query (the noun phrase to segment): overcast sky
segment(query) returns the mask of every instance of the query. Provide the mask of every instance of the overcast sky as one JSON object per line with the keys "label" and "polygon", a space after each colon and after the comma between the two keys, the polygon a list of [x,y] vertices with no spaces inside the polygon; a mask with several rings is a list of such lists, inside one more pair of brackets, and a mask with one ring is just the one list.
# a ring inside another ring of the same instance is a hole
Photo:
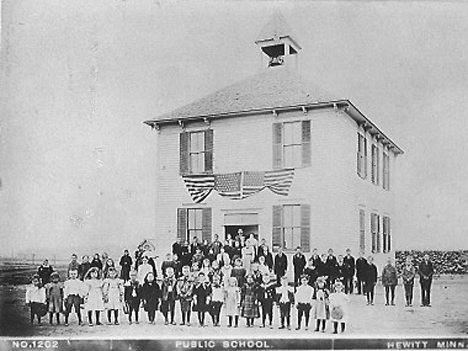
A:
{"label": "overcast sky", "polygon": [[301,2],[261,1],[205,2],[141,0],[42,0],[4,0],[2,7],[2,100],[0,147],[0,220],[2,240],[0,254],[58,249],[66,257],[73,246],[90,251],[99,250],[112,242],[118,252],[125,244],[132,249],[141,238],[154,236],[156,150],[154,133],[141,122],[171,110],[258,72],[260,59],[254,40],[274,12],[281,11],[304,50],[300,51],[301,71],[304,76],[338,97],[350,100],[406,152],[398,161],[398,171],[393,180],[397,183],[399,231],[394,239],[396,248],[468,249],[468,195],[468,3],[428,1],[414,2],[392,1],[378,2]]}

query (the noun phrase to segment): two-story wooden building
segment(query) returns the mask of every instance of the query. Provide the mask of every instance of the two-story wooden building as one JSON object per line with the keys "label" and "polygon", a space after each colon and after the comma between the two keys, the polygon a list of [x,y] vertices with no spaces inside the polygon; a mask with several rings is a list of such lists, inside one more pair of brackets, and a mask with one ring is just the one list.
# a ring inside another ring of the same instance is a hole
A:
{"label": "two-story wooden building", "polygon": [[155,234],[161,254],[170,250],[170,246],[178,237],[184,241],[196,236],[211,241],[215,233],[222,239],[229,233],[234,236],[239,229],[265,239],[271,247],[280,246],[290,251],[300,245],[306,253],[317,247],[320,253],[332,248],[339,254],[350,248],[355,253],[363,249],[366,254],[375,253],[378,260],[391,253],[394,233],[392,229],[395,217],[393,182],[396,174],[395,160],[402,150],[347,99],[340,99],[303,80],[296,71],[297,59],[301,48],[291,33],[282,16],[274,16],[255,41],[264,58],[264,68],[255,75],[169,113],[144,122],[156,130],[157,146],[157,230]]}

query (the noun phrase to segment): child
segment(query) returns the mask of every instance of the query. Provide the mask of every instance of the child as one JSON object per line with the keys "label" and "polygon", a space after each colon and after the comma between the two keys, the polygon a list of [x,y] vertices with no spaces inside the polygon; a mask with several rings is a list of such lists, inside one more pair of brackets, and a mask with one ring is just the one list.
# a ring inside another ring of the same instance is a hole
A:
{"label": "child", "polygon": [[298,322],[296,330],[300,330],[301,328],[302,317],[306,318],[305,319],[305,330],[308,330],[309,321],[310,317],[310,311],[312,306],[312,302],[314,290],[309,284],[309,276],[305,275],[301,275],[301,285],[297,289],[296,293],[295,298],[297,304],[296,306],[298,313],[297,320]]}
{"label": "child", "polygon": [[241,292],[242,317],[246,318],[246,323],[247,327],[254,327],[254,319],[259,317],[258,304],[258,285],[255,283],[253,274],[249,274],[246,278],[246,284],[242,287]]}
{"label": "child", "polygon": [[45,288],[41,286],[40,281],[40,276],[36,273],[32,278],[31,282],[33,286],[28,286],[26,292],[26,302],[30,307],[30,323],[33,324],[35,315],[37,316],[38,324],[41,324],[41,316],[46,315],[40,310],[44,310],[46,307],[45,303],[46,299],[46,295]]}
{"label": "child", "polygon": [[82,325],[81,309],[81,305],[84,294],[84,283],[78,279],[78,270],[71,270],[69,273],[69,279],[64,282],[65,322],[65,326],[68,326],[69,320],[69,316],[73,307],[77,316],[79,325]]}
{"label": "child", "polygon": [[60,314],[63,310],[62,305],[63,307],[63,283],[59,282],[60,278],[58,272],[53,272],[51,275],[51,281],[46,286],[46,298],[48,303],[49,319],[50,324],[53,324],[53,315],[55,312],[57,324],[60,324]]}
{"label": "child", "polygon": [[413,294],[414,282],[416,274],[416,271],[414,265],[413,265],[411,256],[407,256],[406,259],[405,264],[403,268],[402,275],[403,282],[405,293],[405,297],[406,303],[405,307],[412,307]]}
{"label": "child", "polygon": [[135,324],[139,324],[139,311],[141,299],[141,287],[137,279],[139,273],[133,269],[130,273],[130,279],[124,286],[124,299],[128,310],[128,314],[129,324],[132,324],[132,320],[133,312],[135,315]]}
{"label": "child", "polygon": [[103,325],[100,321],[100,313],[104,308],[102,286],[102,282],[100,278],[100,269],[97,267],[92,267],[88,272],[85,277],[85,308],[88,312],[88,321],[90,326],[93,326],[92,316],[92,312],[95,312],[96,321],[96,325]]}
{"label": "child", "polygon": [[[219,321],[220,323],[220,314],[223,303],[223,286],[221,282],[221,277],[217,274],[215,274],[212,279],[212,285],[211,287],[212,291],[210,309],[210,313],[212,317],[213,325],[216,327],[220,326]],[[217,262],[216,260],[212,263]]]}
{"label": "child", "polygon": [[198,263],[199,262],[192,262],[191,271],[191,280],[195,282],[198,278],[198,274],[200,271],[200,267]]}
{"label": "child", "polygon": [[176,291],[176,287],[177,281],[174,275],[174,267],[168,266],[165,272],[165,277],[162,282],[162,300],[161,311],[165,318],[165,325],[169,325],[169,312],[170,314],[170,323],[175,326],[174,316],[175,318],[175,309]]}
{"label": "child", "polygon": [[242,266],[243,263],[241,258],[237,258],[235,261],[235,265],[231,272],[231,276],[236,278],[237,280],[237,285],[240,289],[244,285],[246,273],[246,269]]}
{"label": "child", "polygon": [[365,271],[364,276],[364,281],[367,298],[367,305],[374,305],[374,291],[378,276],[378,271],[376,266],[373,262],[374,260],[372,256],[368,256],[368,264]]}
{"label": "child", "polygon": [[210,276],[211,272],[211,263],[209,259],[208,258],[204,258],[202,262],[202,266],[200,270],[200,272],[203,272],[206,277]]}
{"label": "child", "polygon": [[138,266],[137,275],[137,280],[140,284],[140,285],[144,283],[144,278],[146,277],[147,273],[151,272],[156,275],[154,270],[150,263],[149,265],[149,260],[147,256],[143,256],[142,261],[142,263]]}
{"label": "child", "polygon": [[193,291],[193,281],[191,277],[190,266],[186,265],[182,267],[182,277],[178,280],[176,288],[178,299],[179,297],[181,311],[182,319],[181,325],[185,325],[190,326],[191,316],[191,307]]}
{"label": "child", "polygon": [[108,276],[108,272],[110,268],[116,269],[114,260],[111,258],[107,258],[104,262],[102,275],[104,279],[105,278]]}
{"label": "child", "polygon": [[154,273],[150,272],[146,275],[142,289],[142,296],[144,303],[144,308],[147,313],[149,323],[154,325],[156,317],[156,311],[158,308],[161,297],[162,299],[162,294],[161,289],[159,285],[155,280]]}
{"label": "child", "polygon": [[277,289],[277,296],[280,312],[281,325],[278,329],[285,329],[285,322],[289,331],[291,328],[290,323],[291,307],[294,303],[294,295],[292,291],[288,285],[288,280],[287,276],[281,276],[281,285]]}
{"label": "child", "polygon": [[89,260],[89,256],[88,255],[84,255],[82,258],[82,261],[78,269],[79,279],[82,281],[84,281],[85,276],[88,271],[91,267],[91,264]]}
{"label": "child", "polygon": [[119,279],[117,270],[113,267],[109,267],[107,273],[107,277],[104,281],[103,286],[103,294],[105,306],[107,310],[107,316],[108,324],[111,324],[112,311],[114,315],[114,324],[117,325],[119,324],[118,318],[119,310],[123,308],[123,300],[124,284],[123,280]]}
{"label": "child", "polygon": [[263,280],[258,291],[259,300],[261,304],[262,308],[262,324],[261,328],[265,328],[266,319],[268,316],[270,329],[274,328],[272,327],[273,316],[273,304],[275,300],[276,284],[276,276],[271,276],[267,274],[263,276]]}
{"label": "child", "polygon": [[220,270],[222,277],[223,283],[223,285],[226,289],[229,285],[229,281],[231,277],[232,270],[233,268],[229,261],[223,265]]}
{"label": "child", "polygon": [[228,318],[228,327],[232,327],[233,316],[234,317],[235,323],[235,327],[238,327],[240,303],[241,299],[241,295],[239,287],[237,285],[237,280],[234,276],[229,279],[229,284],[225,291],[225,297],[226,315]]}
{"label": "child", "polygon": [[219,262],[217,260],[213,260],[211,264],[211,269],[208,275],[210,282],[213,282],[213,278],[215,275],[219,275],[217,276],[221,277],[221,271],[219,266]]}
{"label": "child", "polygon": [[205,317],[206,313],[209,309],[210,303],[210,296],[212,292],[211,287],[204,272],[200,272],[198,276],[198,281],[193,289],[194,303],[193,310],[198,312],[199,327],[205,327]]}
{"label": "child", "polygon": [[329,292],[326,286],[326,278],[320,276],[317,280],[313,298],[315,300],[314,319],[316,319],[316,327],[315,331],[318,332],[321,325],[322,329],[322,332],[325,332],[326,326],[326,321],[328,318]]}
{"label": "child", "polygon": [[331,320],[333,321],[334,329],[333,333],[336,334],[338,333],[338,324],[341,323],[341,332],[345,331],[346,318],[348,313],[349,296],[343,292],[344,286],[341,281],[337,281],[334,286],[335,292],[330,294],[330,303],[331,313],[330,311]]}

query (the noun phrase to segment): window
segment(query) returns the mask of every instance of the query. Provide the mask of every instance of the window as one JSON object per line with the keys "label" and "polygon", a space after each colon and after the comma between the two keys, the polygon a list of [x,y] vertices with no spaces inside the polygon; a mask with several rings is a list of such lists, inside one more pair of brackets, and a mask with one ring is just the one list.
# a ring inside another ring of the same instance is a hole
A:
{"label": "window", "polygon": [[180,133],[180,174],[209,173],[213,172],[213,130],[210,129],[205,131],[186,132]]}
{"label": "window", "polygon": [[372,145],[372,183],[376,184],[377,186],[379,183],[379,151],[376,145]]}
{"label": "window", "polygon": [[177,237],[182,241],[188,240],[189,241],[195,236],[203,240],[211,241],[212,227],[212,208],[179,208],[177,211]]}
{"label": "window", "polygon": [[390,188],[390,159],[387,153],[383,153],[383,188],[387,190],[391,189]]}
{"label": "window", "polygon": [[383,252],[386,253],[390,252],[391,250],[391,242],[390,223],[390,218],[384,215],[383,220]]}
{"label": "window", "polygon": [[359,212],[359,245],[360,251],[366,252],[365,251],[365,211],[361,209]]}
{"label": "window", "polygon": [[358,133],[358,141],[357,162],[357,172],[360,177],[364,179],[367,177],[367,140],[365,136],[360,133]]}
{"label": "window", "polygon": [[273,123],[273,166],[275,169],[284,168],[293,168],[310,166],[311,162],[311,120],[306,120],[304,121],[299,121],[279,123]]}
{"label": "window", "polygon": [[295,205],[273,206],[273,246],[277,247],[281,247],[287,250],[295,250],[298,245],[306,252],[310,251],[310,205],[306,204],[293,204]]}
{"label": "window", "polygon": [[371,245],[372,249],[372,253],[376,253],[380,252],[380,218],[378,214],[372,212],[371,217],[371,227],[372,241]]}

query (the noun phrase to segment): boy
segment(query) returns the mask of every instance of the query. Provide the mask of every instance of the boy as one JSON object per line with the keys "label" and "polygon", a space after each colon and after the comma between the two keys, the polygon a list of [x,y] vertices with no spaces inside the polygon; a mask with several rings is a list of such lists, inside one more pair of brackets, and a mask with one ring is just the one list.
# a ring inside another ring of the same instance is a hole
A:
{"label": "boy", "polygon": [[81,305],[84,295],[84,291],[83,282],[78,279],[78,270],[71,270],[69,273],[69,279],[64,282],[65,322],[65,326],[68,326],[69,320],[69,316],[73,307],[77,316],[79,325],[82,325],[81,310]]}
{"label": "boy", "polygon": [[262,283],[259,288],[258,294],[259,296],[259,301],[261,305],[262,309],[262,324],[261,328],[265,328],[266,320],[268,316],[270,330],[273,328],[272,324],[273,318],[273,304],[275,300],[275,293],[276,287],[275,276],[270,276],[269,274],[265,274],[262,279]]}
{"label": "boy", "polygon": [[281,325],[278,329],[285,329],[285,322],[289,331],[291,329],[290,322],[291,307],[294,303],[294,295],[288,285],[288,280],[287,276],[281,276],[281,286],[277,288],[278,303],[280,308],[281,321]]}
{"label": "boy", "polygon": [[35,315],[37,316],[38,324],[41,324],[41,317],[46,313],[42,314],[41,310],[46,310],[45,304],[46,296],[45,289],[41,286],[40,282],[40,278],[38,274],[35,274],[32,278],[31,282],[33,286],[28,286],[26,293],[26,302],[30,307],[30,323],[33,324]]}
{"label": "boy", "polygon": [[129,324],[132,324],[132,319],[133,311],[135,314],[135,324],[139,324],[139,311],[141,299],[141,288],[139,283],[137,279],[138,272],[133,269],[130,273],[130,279],[124,286],[124,296],[125,302],[128,307],[129,320]]}
{"label": "boy", "polygon": [[165,318],[165,325],[169,325],[169,312],[170,314],[170,324],[175,325],[174,318],[175,314],[176,287],[177,281],[174,275],[174,268],[170,266],[166,268],[164,273],[165,277],[162,282],[162,300],[161,311]]}
{"label": "boy", "polygon": [[74,252],[71,256],[71,260],[68,266],[67,272],[67,276],[71,275],[70,274],[70,271],[74,270],[78,271],[79,267],[78,259],[76,254]]}
{"label": "boy", "polygon": [[182,277],[178,281],[176,286],[177,294],[179,298],[181,310],[182,320],[181,325],[185,325],[190,326],[191,314],[191,306],[193,290],[193,281],[191,277],[190,267],[187,265],[182,267]]}
{"label": "boy", "polygon": [[295,298],[297,304],[296,307],[298,311],[297,320],[298,322],[296,330],[300,330],[301,328],[302,317],[305,316],[305,330],[308,330],[310,316],[310,312],[312,305],[312,301],[314,293],[314,289],[308,284],[309,278],[307,275],[302,275],[301,280],[301,285],[297,289],[296,293]]}
{"label": "boy", "polygon": [[89,270],[91,268],[91,264],[89,260],[89,256],[88,255],[84,255],[82,258],[82,263],[79,265],[78,270],[78,275],[80,280],[83,281],[86,274]]}

